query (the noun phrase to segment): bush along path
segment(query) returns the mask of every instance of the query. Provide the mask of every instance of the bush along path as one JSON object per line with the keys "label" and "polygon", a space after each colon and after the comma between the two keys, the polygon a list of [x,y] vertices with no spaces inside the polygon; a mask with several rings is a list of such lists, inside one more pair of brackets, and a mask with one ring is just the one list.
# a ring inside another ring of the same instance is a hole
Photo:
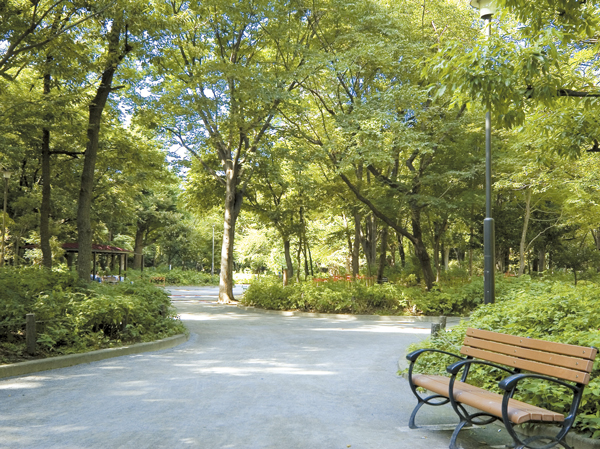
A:
{"label": "bush along path", "polygon": [[[396,315],[465,316],[482,303],[483,278],[475,278],[472,282],[465,279],[459,279],[437,285],[429,292],[419,286],[391,283],[368,285],[361,281],[336,281],[331,278],[324,282],[311,281],[291,284],[284,287],[278,277],[264,277],[251,284],[241,301],[243,305],[276,310],[293,310],[309,312]],[[514,289],[522,280],[500,278],[497,284],[497,291],[499,295],[505,290]]]}
{"label": "bush along path", "polygon": [[[113,285],[79,282],[74,273],[28,267],[19,269],[6,268],[0,269],[0,363],[4,364],[59,355],[78,353],[130,344],[157,340],[186,332],[184,326],[176,317],[176,312],[171,306],[168,295],[161,289],[142,281],[131,281]],[[35,314],[37,335],[36,356],[31,356],[26,352],[25,318],[27,314]]]}

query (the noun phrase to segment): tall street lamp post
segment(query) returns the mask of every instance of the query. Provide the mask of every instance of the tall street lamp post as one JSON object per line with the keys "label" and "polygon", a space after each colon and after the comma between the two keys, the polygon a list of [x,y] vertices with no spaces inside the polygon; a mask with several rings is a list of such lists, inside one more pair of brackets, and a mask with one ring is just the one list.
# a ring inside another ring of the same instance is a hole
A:
{"label": "tall street lamp post", "polygon": [[[495,303],[495,232],[494,221],[492,217],[492,199],[491,195],[492,173],[491,146],[491,113],[488,109],[486,113],[485,125],[486,143],[485,147],[486,161],[486,217],[484,220],[484,304]],[[493,0],[471,0],[470,3],[472,7],[479,9],[480,17],[485,21],[485,33],[488,38],[491,34],[491,19],[496,10]]]}
{"label": "tall street lamp post", "polygon": [[8,181],[11,175],[11,172],[7,170],[2,170],[2,172],[5,184],[4,193],[4,202],[2,222],[2,240],[0,260],[0,266],[4,266],[5,246],[5,226],[7,203],[8,185]]}

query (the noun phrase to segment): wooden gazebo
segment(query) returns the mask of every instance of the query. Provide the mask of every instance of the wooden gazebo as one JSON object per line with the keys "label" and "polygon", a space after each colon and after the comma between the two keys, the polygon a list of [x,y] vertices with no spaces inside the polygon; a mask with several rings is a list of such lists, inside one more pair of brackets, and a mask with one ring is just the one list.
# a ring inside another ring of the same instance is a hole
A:
{"label": "wooden gazebo", "polygon": [[[121,276],[122,272],[125,273],[127,269],[127,255],[132,252],[122,248],[108,245],[92,244],[93,265],[92,272],[93,279],[95,279],[97,271],[97,255],[100,254],[109,255],[111,259],[111,266],[114,266],[115,259],[119,256],[119,277]],[[66,253],[67,264],[70,269],[73,264],[74,255],[79,252],[79,248],[78,243],[66,243],[61,246]]]}

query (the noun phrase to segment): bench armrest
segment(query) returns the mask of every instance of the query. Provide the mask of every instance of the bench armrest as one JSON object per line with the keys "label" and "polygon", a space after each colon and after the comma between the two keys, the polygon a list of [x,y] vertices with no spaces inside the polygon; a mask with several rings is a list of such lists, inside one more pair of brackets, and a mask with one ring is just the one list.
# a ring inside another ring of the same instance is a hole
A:
{"label": "bench armrest", "polygon": [[456,354],[440,350],[435,349],[431,349],[425,348],[427,349],[422,349],[415,351],[412,352],[406,355],[406,359],[412,363],[414,363],[420,355],[426,352],[434,352],[452,356],[459,359],[464,360],[464,358]]}
{"label": "bench armrest", "polygon": [[449,365],[446,369],[449,374],[456,375],[465,365],[468,367],[472,364],[486,365],[491,367],[500,369],[507,372],[512,375],[515,372],[506,367],[489,362],[481,360],[469,359],[465,359],[467,360],[462,360]]}
{"label": "bench armrest", "polygon": [[531,378],[540,379],[548,381],[559,384],[572,390],[573,392],[578,393],[579,389],[572,385],[558,379],[538,374],[528,374],[520,373],[518,374],[514,374],[506,378],[499,382],[498,386],[503,390],[509,392],[515,389],[518,383],[519,382],[524,379]]}
{"label": "bench armrest", "polygon": [[[508,404],[515,392],[518,382],[524,379],[532,378],[552,382],[568,388],[573,391],[573,397],[568,415],[565,418],[558,433],[554,439],[561,442],[569,431],[574,423],[583,394],[584,386],[580,384],[572,385],[558,379],[539,374],[527,373],[519,373],[510,376],[500,381],[498,385],[504,392],[502,403],[502,416],[505,423],[509,423],[508,408]],[[520,441],[514,431],[512,426],[506,425],[506,429],[515,441]]]}

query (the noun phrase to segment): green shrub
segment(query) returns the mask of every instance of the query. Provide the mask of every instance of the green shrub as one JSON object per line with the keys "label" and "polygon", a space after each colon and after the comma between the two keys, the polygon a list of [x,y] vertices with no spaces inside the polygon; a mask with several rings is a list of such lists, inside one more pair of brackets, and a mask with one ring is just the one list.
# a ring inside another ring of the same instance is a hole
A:
{"label": "green shrub", "polygon": [[156,277],[165,277],[166,285],[194,286],[213,285],[218,285],[219,281],[219,276],[217,275],[212,276],[207,273],[190,270],[183,270],[180,268],[173,268],[172,270],[164,269],[145,268],[143,272],[136,270],[127,269],[127,279],[136,281],[143,280],[150,282],[151,278]]}
{"label": "green shrub", "polygon": [[23,324],[27,313],[35,313],[38,324],[38,342],[43,356],[53,353],[71,353],[141,341],[150,341],[185,332],[183,325],[177,320],[167,293],[145,281],[136,281],[111,285],[79,282],[74,274],[31,267],[19,269],[8,268],[0,269],[0,346],[4,355],[13,356],[22,355],[24,348]]}
{"label": "green shrub", "polygon": [[[525,277],[511,282],[507,282],[502,285],[495,304],[483,305],[473,312],[468,323],[462,323],[433,341],[427,340],[409,348],[410,351],[421,348],[430,347],[458,353],[467,327],[471,327],[540,339],[578,345],[600,347],[600,293],[596,284],[581,283],[575,288],[571,282],[536,282]],[[585,391],[576,424],[577,430],[589,432],[596,438],[600,436],[600,356],[595,363],[590,382]],[[553,386],[549,387],[540,382],[531,382],[520,387],[518,398],[532,404],[562,412],[567,412],[571,397],[568,391]],[[445,374],[445,367],[455,360],[433,354],[426,354],[420,358],[416,368],[419,372],[425,372],[435,374]],[[471,383],[491,389],[495,388],[501,374],[495,375],[486,369],[476,365],[471,370],[469,377]]]}
{"label": "green shrub", "polygon": [[402,313],[407,307],[406,299],[402,297],[401,293],[398,287],[392,284],[375,285],[368,287],[360,283],[330,282],[318,284],[312,282],[296,283],[283,287],[280,278],[264,277],[250,285],[242,300],[243,304],[269,309],[282,310],[295,310],[326,313],[352,313],[363,314],[375,312],[379,313],[392,314]]}
{"label": "green shrub", "polygon": [[356,313],[360,314],[371,313],[387,314],[464,316],[468,314],[478,305],[482,303],[483,282],[480,277],[472,282],[455,282],[450,286],[436,286],[430,293],[418,286],[408,287],[404,285],[387,283],[379,285],[367,286],[360,282],[329,282],[317,284],[313,282],[295,283],[283,288],[280,278],[264,277],[252,284],[247,290],[242,303],[268,309],[310,311],[328,313]]}

